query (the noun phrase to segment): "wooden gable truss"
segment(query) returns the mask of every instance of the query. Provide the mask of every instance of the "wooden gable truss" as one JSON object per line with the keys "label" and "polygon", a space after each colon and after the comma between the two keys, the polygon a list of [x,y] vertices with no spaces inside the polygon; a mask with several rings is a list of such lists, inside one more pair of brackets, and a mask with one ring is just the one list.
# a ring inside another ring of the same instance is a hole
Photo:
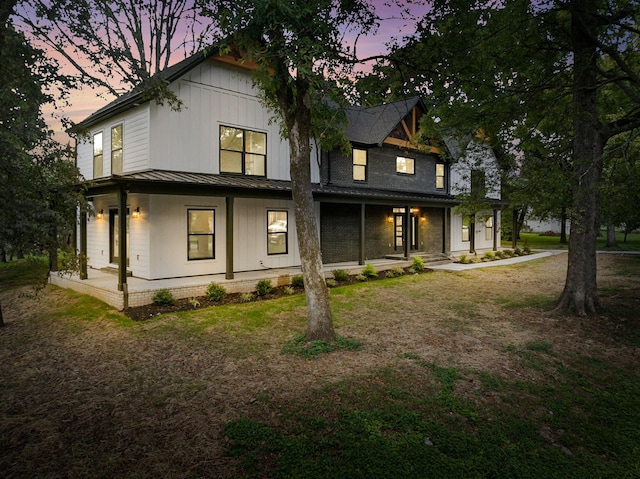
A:
{"label": "wooden gable truss", "polygon": [[384,141],[384,144],[391,145],[407,149],[424,151],[435,154],[441,154],[441,150],[437,147],[424,145],[418,143],[418,139],[420,135],[419,123],[423,113],[418,106],[414,106],[411,111],[407,114]]}

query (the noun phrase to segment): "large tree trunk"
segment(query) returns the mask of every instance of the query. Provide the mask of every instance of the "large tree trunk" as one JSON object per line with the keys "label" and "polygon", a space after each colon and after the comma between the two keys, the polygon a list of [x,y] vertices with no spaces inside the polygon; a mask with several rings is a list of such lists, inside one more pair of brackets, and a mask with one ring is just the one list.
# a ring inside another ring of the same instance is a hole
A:
{"label": "large tree trunk", "polygon": [[591,39],[591,32],[594,28],[592,17],[578,9],[586,7],[586,2],[575,2],[572,11],[572,37],[574,49],[573,120],[573,154],[575,177],[578,183],[574,196],[571,220],[568,267],[564,291],[559,299],[556,311],[574,310],[578,315],[594,313],[599,305],[596,278],[596,239],[599,229],[599,198],[598,189],[602,175],[604,139],[600,132],[600,126],[597,115],[597,78],[596,49]]}
{"label": "large tree trunk", "polygon": [[311,186],[310,155],[310,127],[311,123],[310,100],[307,93],[302,102],[308,107],[307,111],[300,111],[287,121],[289,132],[290,158],[290,172],[294,205],[296,227],[307,306],[307,326],[306,337],[307,341],[321,340],[335,343],[335,334],[332,322],[328,288],[324,277],[319,237]]}

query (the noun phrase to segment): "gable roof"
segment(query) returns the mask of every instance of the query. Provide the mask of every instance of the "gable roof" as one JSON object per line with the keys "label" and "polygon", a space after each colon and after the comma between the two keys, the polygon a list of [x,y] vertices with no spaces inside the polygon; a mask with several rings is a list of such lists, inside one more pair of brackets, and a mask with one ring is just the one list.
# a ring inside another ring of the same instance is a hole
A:
{"label": "gable roof", "polygon": [[365,145],[381,145],[394,129],[411,111],[415,106],[419,106],[426,113],[426,108],[419,96],[396,101],[373,107],[354,106],[347,109],[346,112],[348,124],[346,131],[347,138],[353,143]]}
{"label": "gable roof", "polygon": [[[142,83],[128,92],[123,94],[105,106],[90,115],[85,119],[70,129],[71,132],[90,127],[112,116],[144,103],[150,99],[144,97],[144,88]],[[215,55],[218,55],[218,48],[211,47],[203,50],[155,74],[152,78],[170,83],[176,80],[193,68],[197,66]]]}

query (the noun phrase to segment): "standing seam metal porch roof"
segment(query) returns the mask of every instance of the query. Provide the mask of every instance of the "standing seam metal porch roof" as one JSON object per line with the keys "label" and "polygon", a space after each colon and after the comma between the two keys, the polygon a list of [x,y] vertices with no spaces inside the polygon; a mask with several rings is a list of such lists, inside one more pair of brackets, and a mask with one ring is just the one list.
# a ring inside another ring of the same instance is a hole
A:
{"label": "standing seam metal porch roof", "polygon": [[[210,189],[212,194],[231,195],[269,196],[273,194],[282,194],[291,195],[291,182],[286,180],[277,180],[260,177],[237,176],[149,169],[135,172],[114,175],[88,182],[87,195],[108,193],[110,187],[124,186],[132,193],[152,188],[158,192],[164,192],[168,194],[191,194],[189,188],[197,188],[201,194],[203,188]],[[315,197],[326,199],[331,198],[336,201],[342,198],[353,201],[395,202],[400,204],[413,203],[436,203],[454,206],[458,201],[452,196],[403,191],[345,187],[328,184],[312,183],[312,191]],[[179,187],[180,191],[174,190]]]}

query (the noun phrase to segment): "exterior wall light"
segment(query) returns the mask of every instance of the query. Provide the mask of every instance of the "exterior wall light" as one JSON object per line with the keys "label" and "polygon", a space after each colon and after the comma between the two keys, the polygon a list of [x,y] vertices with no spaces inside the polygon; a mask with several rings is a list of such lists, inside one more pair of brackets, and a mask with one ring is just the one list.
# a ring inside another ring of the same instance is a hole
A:
{"label": "exterior wall light", "polygon": [[132,217],[135,218],[140,218],[140,210],[138,206],[132,213]]}
{"label": "exterior wall light", "polygon": [[101,220],[102,219],[104,218],[104,213],[103,209],[102,209],[98,211],[96,215],[96,218]]}

